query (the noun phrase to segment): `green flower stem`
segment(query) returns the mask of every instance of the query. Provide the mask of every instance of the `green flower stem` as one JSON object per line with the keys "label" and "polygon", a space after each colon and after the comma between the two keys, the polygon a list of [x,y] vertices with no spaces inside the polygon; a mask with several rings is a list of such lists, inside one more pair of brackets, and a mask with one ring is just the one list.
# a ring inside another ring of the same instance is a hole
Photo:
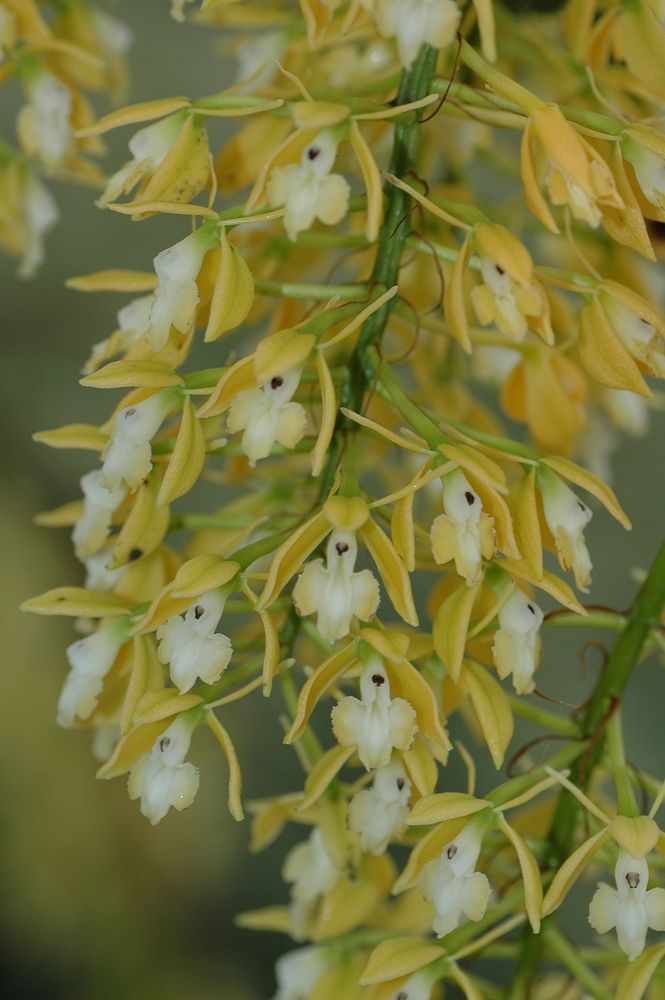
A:
{"label": "green flower stem", "polygon": [[513,714],[537,725],[549,732],[575,739],[580,737],[579,727],[570,719],[545,709],[534,703],[516,695],[507,695]]}
{"label": "green flower stem", "polygon": [[633,789],[631,775],[626,762],[622,723],[622,715],[620,709],[617,709],[608,723],[606,730],[607,747],[616,792],[617,810],[620,815],[632,817],[639,815],[639,811]]}
{"label": "green flower stem", "polygon": [[265,280],[256,280],[255,285],[256,291],[262,294],[299,299],[327,300],[335,296],[345,299],[359,299],[368,297],[369,285],[359,284],[317,284],[295,283]]}
{"label": "green flower stem", "polygon": [[596,608],[592,606],[584,606],[589,613],[585,616],[565,610],[551,612],[545,616],[543,624],[549,627],[600,628],[604,628],[616,631],[621,631],[627,623],[627,617],[621,613],[602,608]]}
{"label": "green flower stem", "polygon": [[547,949],[575,976],[575,981],[586,989],[597,1000],[613,1000],[614,994],[599,978],[583,959],[580,952],[556,927],[552,922],[548,922],[543,932]]}
{"label": "green flower stem", "polygon": [[555,770],[565,769],[582,756],[588,746],[587,741],[579,741],[570,744],[553,756],[544,764],[530,771],[524,775],[508,780],[489,793],[486,797],[494,806],[501,807],[511,800],[530,791],[537,784],[548,777],[548,773],[545,769],[546,766]]}
{"label": "green flower stem", "polygon": [[[392,185],[386,184],[386,211],[378,239],[375,259],[369,287],[388,289],[397,283],[404,247],[411,230],[409,211],[411,200],[406,193]],[[369,359],[369,354],[381,341],[394,301],[393,299],[368,317],[361,330],[350,365],[350,378],[341,395],[341,404],[357,412],[362,411],[364,397],[374,375],[374,367]],[[389,171],[399,178],[417,170],[417,155],[419,150],[421,126],[416,115],[395,123],[393,149]],[[402,72],[396,103],[402,104],[417,100],[427,95],[436,70],[437,52],[425,44],[412,67]],[[332,485],[347,435],[354,433],[357,426],[340,413],[337,422],[326,466],[320,477],[320,497],[327,496]]]}
{"label": "green flower stem", "polygon": [[[593,749],[583,768],[578,762],[570,779],[579,787],[586,788],[593,770],[602,756],[604,742],[603,735],[598,736],[598,731],[610,714],[613,703],[619,700],[634,668],[637,664],[653,624],[658,618],[665,603],[665,542],[657,554],[650,571],[627,616],[627,624],[619,636],[601,675],[588,707],[582,726],[584,732],[595,738]],[[574,841],[574,835],[579,805],[573,795],[564,790],[560,798],[552,829],[551,840],[557,858],[561,861],[569,854]]]}
{"label": "green flower stem", "polygon": [[398,411],[425,440],[432,449],[437,451],[440,445],[445,442],[446,438],[435,422],[416,404],[409,397],[402,389],[391,368],[386,362],[382,361],[378,351],[374,349],[368,352],[368,357],[378,378],[379,384]]}

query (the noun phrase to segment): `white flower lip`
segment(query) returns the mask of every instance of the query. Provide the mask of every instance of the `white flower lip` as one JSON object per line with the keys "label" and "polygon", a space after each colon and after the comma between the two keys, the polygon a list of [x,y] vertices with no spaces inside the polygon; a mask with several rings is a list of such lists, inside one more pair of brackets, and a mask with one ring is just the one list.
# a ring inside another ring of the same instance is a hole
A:
{"label": "white flower lip", "polygon": [[282,374],[274,376],[261,387],[242,391],[234,399],[227,418],[227,426],[230,433],[243,432],[241,446],[252,467],[260,460],[269,456],[276,442],[292,450],[306,432],[307,418],[305,410],[299,403],[291,401],[300,382],[300,370],[293,369]]}
{"label": "white flower lip", "polygon": [[273,208],[284,208],[284,225],[289,238],[294,241],[299,233],[310,228],[316,219],[328,225],[334,225],[343,218],[347,211],[350,189],[345,177],[330,173],[336,156],[336,143],[329,131],[320,132],[304,150],[299,164],[289,164],[272,169],[268,185],[268,201]]}
{"label": "white flower lip", "polygon": [[307,563],[294,588],[293,599],[297,612],[301,615],[317,614],[317,628],[327,641],[334,642],[348,635],[354,616],[366,622],[374,615],[379,605],[380,595],[378,582],[370,570],[354,571],[357,554],[357,543],[354,533],[336,530],[331,533],[327,544],[325,568],[319,559]]}
{"label": "white flower lip", "polygon": [[360,682],[361,699],[351,696],[343,698],[332,711],[332,724],[335,735],[341,746],[355,746],[361,761],[367,770],[384,767],[390,763],[393,749],[408,750],[418,730],[415,710],[404,698],[391,698],[389,679],[379,656],[373,656],[362,669]]}
{"label": "white flower lip", "polygon": [[587,590],[591,580],[592,563],[584,538],[584,529],[591,519],[593,513],[558,476],[548,473],[542,482],[541,491],[545,519],[555,541],[562,568],[573,570],[576,584],[581,590]]}
{"label": "white flower lip", "polygon": [[408,68],[413,63],[423,43],[427,42],[437,48],[443,48],[453,40],[460,20],[461,12],[453,0],[378,0],[375,12],[375,17],[379,30],[384,37],[394,37],[402,65]]}
{"label": "white flower lip", "polygon": [[132,491],[141,484],[151,471],[151,440],[158,430],[171,407],[175,396],[166,389],[152,395],[143,401],[122,409],[116,415],[113,432],[104,453],[100,481],[109,490],[114,491],[124,485]]}
{"label": "white flower lip", "polygon": [[352,800],[349,807],[349,829],[353,832],[358,833],[362,850],[375,855],[383,854],[391,840],[402,835],[405,829],[411,791],[411,783],[402,764],[398,759],[374,771],[374,780],[371,788],[361,790]]}
{"label": "white flower lip", "polygon": [[459,926],[463,918],[475,921],[482,919],[486,910],[491,890],[487,876],[474,870],[480,853],[482,838],[472,822],[467,824],[452,842],[444,847],[439,859],[425,864],[419,881],[424,895],[437,911],[432,926],[438,937],[444,936]]}
{"label": "white flower lip", "polygon": [[102,484],[101,470],[95,470],[83,476],[80,483],[84,496],[82,514],[73,529],[72,538],[77,557],[83,560],[93,556],[106,542],[113,514],[123,501],[126,494],[126,488],[121,485],[111,491]]}
{"label": "white flower lip", "polygon": [[220,591],[212,591],[198,597],[183,617],[176,615],[172,616],[157,629],[158,655],[161,662],[170,664],[170,677],[182,693],[190,690],[199,678],[209,684],[215,683],[229,664],[233,651],[231,640],[225,635],[217,633],[216,629],[223,612],[225,598]]}
{"label": "white flower lip", "polygon": [[163,250],[154,260],[154,266],[158,281],[155,291],[155,296],[150,315],[150,324],[146,336],[153,351],[159,351],[166,345],[172,327],[185,336],[193,326],[199,301],[199,294],[196,282],[205,256],[214,244],[215,237],[210,227],[204,226],[174,245]]}
{"label": "white flower lip", "polygon": [[494,660],[501,678],[511,675],[516,692],[523,695],[533,690],[535,686],[533,678],[540,656],[539,630],[544,617],[542,610],[533,600],[528,598],[519,588],[515,588],[498,612],[498,616],[500,628],[495,632],[493,647]]}
{"label": "white flower lip", "polygon": [[120,618],[100,627],[89,635],[73,643],[67,648],[66,653],[70,668],[58,702],[57,718],[58,724],[64,728],[72,727],[76,718],[83,720],[88,719],[95,709],[102,690],[105,677],[113,665],[120,649],[126,640],[128,633],[128,619]]}
{"label": "white flower lip", "polygon": [[665,889],[656,888],[648,890],[649,872],[646,860],[634,858],[624,850],[620,850],[615,870],[616,890],[605,883],[600,884],[591,901],[589,912],[589,922],[596,932],[602,934],[616,927],[619,946],[633,962],[644,950],[647,932],[650,928],[659,931],[665,930]]}
{"label": "white flower lip", "polygon": [[180,812],[192,804],[199,785],[199,770],[192,764],[185,761],[191,741],[192,725],[182,717],[178,717],[155,742],[150,752],[140,757],[131,768],[128,781],[128,792],[131,799],[140,799],[140,810],[153,826],[163,819],[171,807]]}

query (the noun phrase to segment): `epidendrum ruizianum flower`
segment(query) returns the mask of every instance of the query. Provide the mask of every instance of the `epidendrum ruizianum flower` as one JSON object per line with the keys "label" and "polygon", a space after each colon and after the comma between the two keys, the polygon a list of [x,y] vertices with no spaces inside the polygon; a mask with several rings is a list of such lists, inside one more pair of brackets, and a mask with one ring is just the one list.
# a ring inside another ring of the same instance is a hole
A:
{"label": "epidendrum ruizianum flower", "polygon": [[[244,819],[242,763],[285,742],[303,770],[283,788],[273,767],[264,774],[265,798],[249,803],[252,851],[269,847],[288,825],[282,902],[239,916],[242,927],[286,935],[274,1000],[431,1000],[443,995],[498,996],[507,984],[568,1000],[659,1000],[663,993],[665,890],[660,887],[664,836],[657,822],[665,795],[656,761],[643,773],[630,735],[640,695],[630,689],[635,668],[664,649],[665,553],[656,557],[632,603],[613,608],[620,576],[590,595],[595,539],[619,553],[616,530],[632,526],[608,480],[634,505],[643,537],[656,537],[662,487],[658,464],[642,469],[644,439],[634,456],[635,489],[626,492],[619,445],[625,435],[645,439],[662,406],[665,348],[660,259],[665,218],[665,30],[662,0],[572,0],[512,17],[485,0],[301,0],[297,3],[172,0],[174,19],[196,21],[197,32],[183,35],[212,81],[204,94],[172,95],[167,67],[155,99],[120,106],[130,85],[123,60],[131,34],[83,0],[0,0],[0,87],[15,85],[17,118],[0,143],[0,250],[16,257],[23,277],[35,273],[58,213],[50,182],[85,185],[120,225],[171,228],[143,259],[115,238],[97,272],[70,278],[69,289],[114,296],[110,321],[88,331],[81,382],[104,402],[97,424],[76,422],[35,434],[40,443],[90,452],[77,494],[37,520],[70,531],[79,576],[25,602],[24,609],[73,619],[56,720],[87,734],[100,779],[128,776],[128,791],[152,825],[193,805],[200,781],[219,789],[213,761],[200,770],[188,758],[194,729],[211,733],[222,751],[230,815]],[[557,911],[578,878],[591,927],[573,948]],[[597,671],[578,672],[560,633],[578,626],[602,654]],[[212,92],[229,56],[237,60],[225,89]],[[117,159],[99,137],[124,129]],[[591,931],[617,933],[619,947],[592,940]],[[644,789],[656,794],[649,816],[638,815]],[[593,511],[598,531],[584,538]]]}

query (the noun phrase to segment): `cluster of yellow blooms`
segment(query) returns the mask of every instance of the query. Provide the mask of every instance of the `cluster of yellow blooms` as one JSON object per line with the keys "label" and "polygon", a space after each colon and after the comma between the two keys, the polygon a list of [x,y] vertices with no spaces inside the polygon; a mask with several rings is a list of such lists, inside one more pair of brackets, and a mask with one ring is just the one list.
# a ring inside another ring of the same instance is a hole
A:
{"label": "cluster of yellow blooms", "polygon": [[[73,289],[126,293],[115,332],[92,347],[82,384],[125,391],[103,426],[71,424],[36,436],[49,446],[97,451],[100,461],[81,481],[82,498],[40,516],[41,524],[69,527],[86,586],[57,588],[25,604],[31,612],[72,615],[82,636],[66,649],[70,667],[57,708],[60,725],[89,728],[103,779],[128,774],[129,794],[152,824],[193,803],[200,772],[187,758],[194,731],[210,729],[228,758],[230,811],[242,819],[240,764],[227,725],[233,701],[279,688],[291,716],[285,741],[294,745],[305,772],[304,789],[252,804],[254,850],[269,845],[289,821],[310,828],[283,863],[291,903],[241,916],[244,926],[285,932],[300,945],[277,963],[277,1000],[428,1000],[450,979],[467,998],[656,998],[663,940],[645,949],[648,928],[665,931],[665,889],[649,887],[648,854],[662,870],[665,839],[655,821],[664,794],[652,778],[653,808],[641,816],[623,746],[618,702],[641,652],[664,643],[658,620],[665,598],[665,557],[661,551],[629,615],[589,612],[574,593],[590,586],[592,561],[583,536],[596,500],[627,529],[630,524],[607,482],[616,432],[644,433],[654,397],[646,379],[665,376],[665,323],[654,303],[659,224],[665,221],[665,134],[653,123],[665,100],[665,10],[659,0],[568,0],[557,12],[514,15],[489,0],[174,0],[172,16],[227,29],[239,66],[237,82],[214,96],[164,98],[124,107],[93,123],[79,88],[117,84],[125,34],[79,0],[58,2],[59,18],[47,28],[32,0],[1,0],[1,72],[20,75],[28,96],[17,126],[23,154],[2,153],[0,237],[32,269],[54,210],[34,166],[95,180],[85,157],[111,128],[131,127],[130,159],[106,180],[98,205],[140,221],[161,213],[186,217],[192,230],[142,272],[112,269],[72,279]],[[568,718],[533,701],[543,624],[583,620],[616,629],[620,637],[582,716]],[[455,714],[501,769],[518,714],[564,741],[563,750],[477,796],[473,756],[446,728]],[[590,892],[589,923],[601,935],[615,927],[619,943],[575,949],[552,916],[592,860],[615,873],[616,884]],[[472,961],[491,953],[512,963],[507,993],[486,980]],[[467,789],[439,791],[453,748],[469,768]],[[211,154],[205,125],[216,116],[241,122],[219,151]],[[219,494],[213,510],[201,512],[192,499],[201,480]],[[200,339],[214,366],[192,371],[186,361]],[[526,430],[522,438],[505,436],[503,415]],[[561,574],[545,567],[544,550],[558,560]],[[187,534],[178,551],[169,542],[174,532]]]}

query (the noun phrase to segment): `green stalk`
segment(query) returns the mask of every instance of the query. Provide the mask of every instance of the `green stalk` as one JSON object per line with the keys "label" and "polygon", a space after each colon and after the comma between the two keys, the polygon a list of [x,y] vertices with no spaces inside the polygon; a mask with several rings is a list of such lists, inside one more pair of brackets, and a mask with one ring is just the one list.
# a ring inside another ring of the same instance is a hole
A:
{"label": "green stalk", "polygon": [[[411,230],[409,211],[412,202],[407,194],[393,185],[385,184],[386,211],[378,239],[375,261],[368,286],[380,289],[388,289],[397,283],[404,247]],[[380,344],[394,301],[391,300],[369,317],[363,326],[350,365],[350,378],[342,393],[341,404],[355,411],[362,411],[365,394],[374,376],[374,369],[368,358],[370,350]],[[417,116],[409,116],[407,120],[395,124],[393,151],[390,164],[390,172],[400,178],[416,172],[421,129]],[[436,70],[437,51],[424,44],[418,57],[410,69],[403,71],[395,104],[403,104],[415,101],[427,95]],[[321,474],[320,495],[323,499],[330,491],[347,435],[354,433],[357,426],[341,414],[338,418],[326,466]]]}

